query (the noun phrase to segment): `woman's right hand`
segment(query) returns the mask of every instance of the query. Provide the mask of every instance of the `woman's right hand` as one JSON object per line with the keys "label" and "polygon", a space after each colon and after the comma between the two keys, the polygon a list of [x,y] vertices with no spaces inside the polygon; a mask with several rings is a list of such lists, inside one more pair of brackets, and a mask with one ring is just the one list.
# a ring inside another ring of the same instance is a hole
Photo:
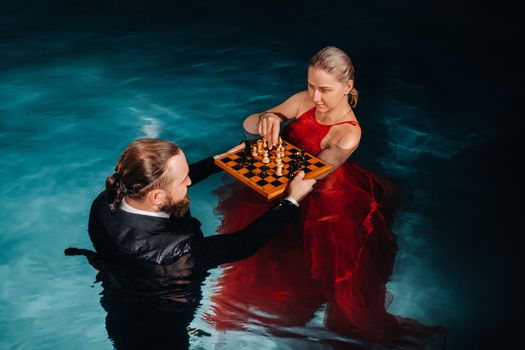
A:
{"label": "woman's right hand", "polygon": [[278,145],[279,139],[280,127],[281,119],[275,114],[271,112],[264,112],[259,115],[259,119],[257,127],[259,135],[266,139],[269,148],[275,147]]}

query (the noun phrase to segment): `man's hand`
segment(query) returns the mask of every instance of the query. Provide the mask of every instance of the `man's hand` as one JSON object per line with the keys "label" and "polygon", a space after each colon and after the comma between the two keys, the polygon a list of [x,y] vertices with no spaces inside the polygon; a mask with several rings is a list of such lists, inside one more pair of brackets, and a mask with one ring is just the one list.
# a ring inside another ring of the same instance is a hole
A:
{"label": "man's hand", "polygon": [[311,192],[316,181],[315,179],[310,179],[306,180],[304,179],[305,173],[301,170],[294,178],[290,183],[288,189],[289,196],[298,202],[302,200],[307,194]]}

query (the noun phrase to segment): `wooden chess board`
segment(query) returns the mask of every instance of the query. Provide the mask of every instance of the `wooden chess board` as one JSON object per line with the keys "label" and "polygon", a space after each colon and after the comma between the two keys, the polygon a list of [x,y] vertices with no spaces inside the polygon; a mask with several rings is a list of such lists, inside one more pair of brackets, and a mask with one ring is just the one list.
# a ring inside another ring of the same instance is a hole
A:
{"label": "wooden chess board", "polygon": [[[263,196],[269,201],[285,193],[288,183],[295,174],[302,170],[305,172],[305,179],[314,178],[331,170],[331,166],[326,162],[306,152],[301,152],[299,148],[283,140],[284,153],[283,162],[282,176],[277,176],[276,171],[277,165],[275,161],[275,150],[268,150],[270,162],[266,164],[262,163],[263,154],[253,157],[249,149],[246,156],[243,155],[244,150],[215,159],[215,164],[224,170],[238,180],[250,187]],[[300,165],[298,169],[292,172],[290,177],[290,171],[294,163]],[[267,175],[261,174],[264,169]]]}

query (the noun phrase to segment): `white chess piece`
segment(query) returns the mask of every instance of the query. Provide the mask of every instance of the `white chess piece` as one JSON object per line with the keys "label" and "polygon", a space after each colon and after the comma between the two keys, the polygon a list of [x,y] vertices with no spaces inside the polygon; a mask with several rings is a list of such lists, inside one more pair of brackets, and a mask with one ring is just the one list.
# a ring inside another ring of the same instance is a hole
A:
{"label": "white chess piece", "polygon": [[277,164],[276,173],[277,176],[281,176],[283,175],[282,171],[283,167],[283,163],[282,162],[278,162]]}
{"label": "white chess piece", "polygon": [[262,161],[261,159],[262,163],[266,164],[270,163],[270,160],[268,156],[268,151],[265,150],[263,156]]}

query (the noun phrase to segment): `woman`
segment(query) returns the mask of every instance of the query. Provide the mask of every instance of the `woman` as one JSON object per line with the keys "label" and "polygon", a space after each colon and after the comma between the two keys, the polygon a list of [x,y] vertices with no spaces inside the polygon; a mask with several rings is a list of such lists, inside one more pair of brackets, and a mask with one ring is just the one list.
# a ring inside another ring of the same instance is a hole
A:
{"label": "woman", "polygon": [[[208,318],[219,327],[230,328],[249,317],[276,327],[305,325],[322,303],[328,303],[325,320],[326,326],[334,331],[381,344],[398,344],[401,337],[406,338],[405,323],[385,311],[386,293],[385,285],[391,276],[397,247],[395,237],[391,231],[391,213],[386,202],[384,182],[348,159],[358,147],[362,132],[353,109],[357,105],[358,93],[354,86],[354,68],[347,54],[335,47],[326,47],[312,57],[308,70],[308,90],[297,93],[279,105],[265,112],[251,115],[242,123],[246,131],[265,137],[272,146],[277,146],[282,121],[294,119],[283,131],[284,139],[331,164],[333,169],[328,175],[323,175],[311,194],[301,204],[302,222],[292,225],[254,257],[231,266],[224,274],[219,283],[222,287],[213,298],[215,315]],[[223,200],[219,208],[224,215],[221,232],[232,232],[260,211],[261,203],[251,194],[241,191],[228,199]],[[242,212],[229,210],[240,200],[246,203]],[[250,308],[258,310],[249,316],[241,310]]]}

